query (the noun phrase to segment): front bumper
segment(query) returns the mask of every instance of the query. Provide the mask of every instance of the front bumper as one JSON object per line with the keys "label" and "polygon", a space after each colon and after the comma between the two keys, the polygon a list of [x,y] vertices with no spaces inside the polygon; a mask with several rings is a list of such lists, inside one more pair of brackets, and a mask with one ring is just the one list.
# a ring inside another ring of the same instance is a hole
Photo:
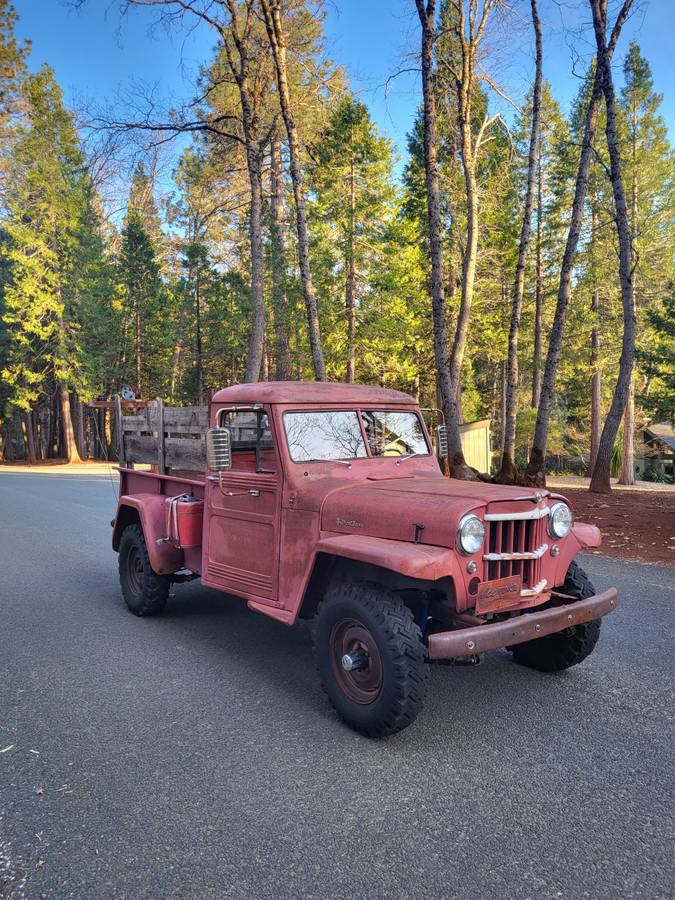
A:
{"label": "front bumper", "polygon": [[618,591],[612,588],[589,598],[531,613],[525,613],[499,622],[432,634],[428,637],[428,655],[430,659],[443,659],[470,656],[543,637],[570,627],[597,619],[613,611],[618,605]]}

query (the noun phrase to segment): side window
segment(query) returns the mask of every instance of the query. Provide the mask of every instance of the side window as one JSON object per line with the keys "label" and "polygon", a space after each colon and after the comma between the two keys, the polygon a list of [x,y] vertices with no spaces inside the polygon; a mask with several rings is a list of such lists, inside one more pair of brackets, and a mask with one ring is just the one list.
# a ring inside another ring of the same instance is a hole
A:
{"label": "side window", "polygon": [[231,448],[233,453],[244,451],[267,450],[273,450],[273,442],[267,413],[245,410],[223,412],[221,419],[221,425],[229,428],[231,435]]}

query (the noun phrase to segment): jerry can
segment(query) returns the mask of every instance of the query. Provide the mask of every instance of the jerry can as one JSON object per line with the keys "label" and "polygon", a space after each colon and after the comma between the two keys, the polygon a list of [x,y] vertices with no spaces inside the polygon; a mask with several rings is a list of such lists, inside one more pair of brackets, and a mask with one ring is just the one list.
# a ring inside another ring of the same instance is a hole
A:
{"label": "jerry can", "polygon": [[173,497],[167,497],[165,506],[166,518],[166,540],[183,549],[188,549],[200,546],[202,542],[202,529],[204,505],[204,501],[187,494],[183,494]]}

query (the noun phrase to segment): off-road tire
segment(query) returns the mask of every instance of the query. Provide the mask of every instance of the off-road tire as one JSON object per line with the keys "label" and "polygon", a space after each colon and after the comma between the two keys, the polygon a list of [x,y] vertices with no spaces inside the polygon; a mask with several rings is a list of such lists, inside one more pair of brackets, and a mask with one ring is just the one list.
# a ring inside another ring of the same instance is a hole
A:
{"label": "off-road tire", "polygon": [[119,546],[119,574],[122,593],[128,609],[135,615],[143,617],[159,614],[164,608],[169,595],[171,580],[169,576],[159,575],[152,570],[142,528],[139,524],[133,524],[126,527],[122,534]]}
{"label": "off-road tire", "polygon": [[[313,637],[314,658],[323,688],[335,709],[349,726],[367,737],[378,738],[398,732],[412,723],[422,708],[429,671],[425,661],[426,654],[421,632],[410,609],[392,592],[375,583],[362,582],[342,585],[329,592],[318,606],[315,618]],[[340,682],[346,676],[339,670],[340,660],[336,660],[335,639],[336,629],[344,628],[344,622],[353,622],[365,629],[374,642],[381,675],[381,686],[373,691],[373,701],[356,702]]]}
{"label": "off-road tire", "polygon": [[[542,638],[511,647],[515,661],[522,665],[544,672],[555,672],[564,670],[578,664],[591,654],[599,638],[601,619],[586,622]],[[596,593],[593,585],[585,572],[576,562],[572,561],[566,575],[565,583],[559,588],[559,592],[577,600],[588,598]]]}

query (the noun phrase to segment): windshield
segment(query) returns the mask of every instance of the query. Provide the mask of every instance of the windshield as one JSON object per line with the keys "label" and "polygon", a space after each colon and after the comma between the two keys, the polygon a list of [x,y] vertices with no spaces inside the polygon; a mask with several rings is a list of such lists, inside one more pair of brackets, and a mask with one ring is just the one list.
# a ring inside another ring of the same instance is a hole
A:
{"label": "windshield", "polygon": [[372,456],[381,456],[424,455],[428,454],[429,450],[419,417],[416,413],[407,411],[386,410],[361,411],[370,451]]}
{"label": "windshield", "polygon": [[366,450],[356,411],[310,411],[306,412],[289,412],[284,414],[284,424],[291,458],[297,462],[315,460],[334,460],[360,458],[368,456]]}
{"label": "windshield", "polygon": [[[313,410],[285,413],[283,419],[290,455],[294,462],[345,460],[363,458],[369,456],[389,456],[396,457],[430,453],[419,417],[415,412],[391,410],[369,410],[355,411]],[[368,451],[364,442],[363,431],[368,439]],[[363,432],[359,423],[360,414]]]}

